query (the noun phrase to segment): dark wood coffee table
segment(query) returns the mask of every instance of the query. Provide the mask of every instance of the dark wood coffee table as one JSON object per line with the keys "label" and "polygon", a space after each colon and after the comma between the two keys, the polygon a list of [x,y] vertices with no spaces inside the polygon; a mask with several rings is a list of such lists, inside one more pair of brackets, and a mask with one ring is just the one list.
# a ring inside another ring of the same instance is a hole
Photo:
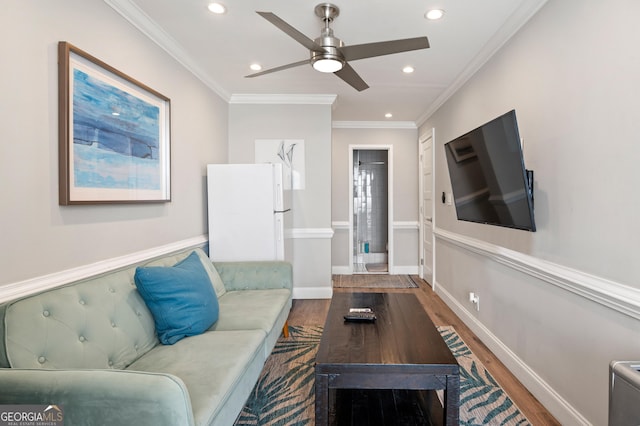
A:
{"label": "dark wood coffee table", "polygon": [[[336,389],[403,389],[415,391],[434,390],[444,390],[444,406],[440,406],[440,413],[435,413],[431,410],[431,418],[428,423],[458,425],[459,413],[459,365],[415,295],[407,293],[334,293],[316,359],[315,374],[315,403],[316,425],[327,425],[339,421],[335,417]],[[343,317],[351,307],[372,307],[378,319],[372,323],[361,323],[345,322]]]}

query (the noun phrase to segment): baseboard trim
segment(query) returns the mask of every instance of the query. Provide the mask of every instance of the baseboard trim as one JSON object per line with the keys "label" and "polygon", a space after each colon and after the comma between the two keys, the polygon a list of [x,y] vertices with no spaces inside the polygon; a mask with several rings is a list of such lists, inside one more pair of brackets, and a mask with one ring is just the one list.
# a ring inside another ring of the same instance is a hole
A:
{"label": "baseboard trim", "polygon": [[351,268],[348,266],[332,266],[332,275],[348,275],[352,273]]}
{"label": "baseboard trim", "polygon": [[333,291],[332,287],[296,287],[294,286],[292,295],[293,299],[332,299]]}
{"label": "baseboard trim", "polygon": [[394,265],[393,268],[393,274],[398,275],[418,275],[419,273],[419,268],[416,264],[416,266],[411,265],[409,266],[400,266]]}
{"label": "baseboard trim", "polygon": [[433,231],[436,239],[448,242],[469,251],[489,258],[494,261],[578,295],[636,319],[640,320],[640,289],[635,288],[561,265],[546,261],[542,259],[452,232],[437,228]]}
{"label": "baseboard trim", "polygon": [[442,286],[436,282],[435,288],[436,292],[453,311],[508,369],[549,411],[562,424],[571,424],[592,425],[589,421],[584,417],[533,370],[525,363],[486,327],[480,322]]}
{"label": "baseboard trim", "polygon": [[14,283],[0,287],[0,303],[23,297],[79,280],[144,261],[150,259],[186,249],[204,246],[208,241],[207,236],[203,235],[126,255],[93,263],[70,269]]}

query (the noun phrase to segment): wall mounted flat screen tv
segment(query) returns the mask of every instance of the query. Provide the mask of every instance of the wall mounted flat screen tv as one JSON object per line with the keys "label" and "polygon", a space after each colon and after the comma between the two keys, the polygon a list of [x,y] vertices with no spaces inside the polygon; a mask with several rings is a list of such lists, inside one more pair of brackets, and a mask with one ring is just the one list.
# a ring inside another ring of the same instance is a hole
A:
{"label": "wall mounted flat screen tv", "polygon": [[459,220],[475,222],[531,231],[535,231],[535,225],[533,207],[533,172],[525,169],[515,110],[513,110],[445,144],[445,150],[452,187],[457,216]]}

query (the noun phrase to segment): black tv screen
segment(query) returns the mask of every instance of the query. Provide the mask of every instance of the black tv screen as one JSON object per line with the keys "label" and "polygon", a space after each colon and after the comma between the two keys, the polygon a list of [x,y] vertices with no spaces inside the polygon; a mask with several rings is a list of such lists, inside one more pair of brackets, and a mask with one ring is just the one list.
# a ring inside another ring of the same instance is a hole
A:
{"label": "black tv screen", "polygon": [[461,220],[501,226],[531,231],[535,231],[533,207],[533,173],[525,169],[515,110],[513,110],[445,144],[445,149],[457,216]]}

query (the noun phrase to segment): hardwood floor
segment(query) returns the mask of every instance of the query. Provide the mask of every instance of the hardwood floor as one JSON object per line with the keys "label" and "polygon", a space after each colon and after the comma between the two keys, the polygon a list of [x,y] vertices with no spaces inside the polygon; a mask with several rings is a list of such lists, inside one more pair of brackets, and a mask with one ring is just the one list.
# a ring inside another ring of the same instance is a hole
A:
{"label": "hardwood floor", "polygon": [[[414,293],[436,326],[443,325],[451,325],[499,383],[533,425],[561,425],[500,361],[432,290],[428,283],[415,276],[411,276],[418,285],[419,289],[390,289],[384,291]],[[313,300],[305,299],[295,299],[289,318],[289,325],[313,325],[324,324],[330,304],[330,299]],[[333,292],[351,292],[382,291],[378,289],[354,288],[334,288]],[[365,275],[369,279],[376,280],[376,275]],[[357,275],[357,280],[362,280],[364,275]]]}

